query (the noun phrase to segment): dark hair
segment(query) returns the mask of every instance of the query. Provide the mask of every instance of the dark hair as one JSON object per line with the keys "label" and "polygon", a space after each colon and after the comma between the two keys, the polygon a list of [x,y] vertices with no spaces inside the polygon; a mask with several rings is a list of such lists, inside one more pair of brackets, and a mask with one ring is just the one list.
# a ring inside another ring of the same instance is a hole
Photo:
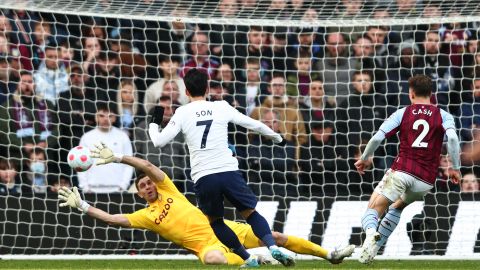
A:
{"label": "dark hair", "polygon": [[31,153],[29,154],[32,155],[36,155],[43,154],[46,159],[46,152],[43,148],[39,147],[34,147]]}
{"label": "dark hair", "polygon": [[369,71],[365,70],[358,70],[354,72],[352,76],[352,80],[355,76],[359,75],[363,75],[361,74],[368,75],[372,81],[373,77],[373,76]]}
{"label": "dark hair", "polygon": [[19,75],[21,78],[24,74],[25,75],[33,76],[33,73],[30,71],[26,70],[22,70],[22,72],[21,70]]}
{"label": "dark hair", "polygon": [[113,106],[113,103],[102,101],[100,101],[96,103],[96,111],[104,111],[109,112],[115,114],[117,113],[115,109],[115,106]]}
{"label": "dark hair", "polygon": [[416,96],[425,97],[430,97],[432,92],[433,84],[431,78],[425,75],[415,75],[409,79],[409,87],[412,89]]}
{"label": "dark hair", "polygon": [[139,181],[147,176],[144,172],[139,172],[137,175],[137,176],[134,182],[135,184],[135,186],[137,189],[138,192],[138,185]]}
{"label": "dark hair", "polygon": [[193,68],[188,71],[184,77],[184,83],[188,92],[189,92],[191,97],[201,97],[205,95],[207,89],[208,83],[208,76],[205,72],[195,68]]}
{"label": "dark hair", "polygon": [[256,25],[252,25],[251,27],[250,25],[249,31],[259,31],[259,32],[263,31],[263,27],[261,26]]}

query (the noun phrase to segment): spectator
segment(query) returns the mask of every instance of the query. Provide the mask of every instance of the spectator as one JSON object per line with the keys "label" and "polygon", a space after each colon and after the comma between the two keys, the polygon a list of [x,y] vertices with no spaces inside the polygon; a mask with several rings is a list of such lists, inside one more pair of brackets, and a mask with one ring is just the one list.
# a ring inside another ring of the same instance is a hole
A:
{"label": "spectator", "polygon": [[258,120],[265,111],[273,110],[277,112],[279,116],[279,129],[284,136],[285,140],[293,143],[298,146],[304,144],[306,141],[306,132],[303,118],[298,108],[297,102],[294,102],[288,99],[286,95],[285,78],[275,73],[267,89],[270,94],[261,105],[253,110],[250,117]]}
{"label": "spectator", "polygon": [[461,126],[461,131],[460,133],[463,139],[464,140],[469,141],[473,139],[472,130],[475,127],[480,127],[480,77],[473,79],[472,89],[471,96],[474,98],[468,98],[469,102],[464,102],[461,106],[459,114],[460,118]]}
{"label": "spectator", "polygon": [[27,169],[23,171],[22,180],[22,189],[24,193],[28,193],[32,191],[36,193],[46,193],[48,185],[47,176],[48,176],[47,163],[47,158],[45,150],[41,148],[34,148],[28,155],[28,160],[26,161]]}
{"label": "spectator", "polygon": [[42,62],[38,70],[34,74],[36,89],[36,94],[43,99],[47,100],[56,106],[58,97],[60,94],[69,90],[69,77],[63,63],[58,59],[60,51],[56,43],[50,39],[45,48],[45,58]]}
{"label": "spectator", "polygon": [[[185,168],[187,168],[188,153],[185,147],[183,135],[179,134],[173,140],[162,148],[154,147],[148,135],[148,121],[142,121],[134,131],[135,152],[138,157],[149,161],[156,166],[158,166],[174,180],[183,180],[187,179]],[[164,108],[164,114],[161,126],[164,127],[167,125],[179,104],[172,103],[170,96],[161,96],[158,101],[156,106],[160,106]],[[152,115],[155,107],[151,107],[148,115]]]}
{"label": "spectator", "polygon": [[387,67],[390,67],[390,61],[391,63],[389,52],[394,52],[394,46],[388,43],[388,27],[384,26],[369,26],[365,35],[371,40],[374,47],[374,53],[375,65],[376,69],[375,74],[376,80],[385,81]]}
{"label": "spectator", "polygon": [[289,46],[290,51],[289,52],[289,57],[296,59],[300,55],[307,54],[305,55],[310,55],[314,64],[317,64],[319,60],[323,55],[322,48],[321,50],[321,45],[317,40],[316,29],[311,27],[305,27],[297,29],[294,35],[296,38],[293,43],[293,46]]}
{"label": "spectator", "polygon": [[352,63],[354,64],[353,68],[357,70],[370,72],[373,73],[376,71],[375,66],[374,50],[374,46],[372,42],[368,37],[363,37],[361,36],[357,38],[352,46],[352,50],[353,54],[352,57],[354,62]]}
{"label": "spectator", "polygon": [[[442,40],[445,44],[442,53],[449,55],[450,59],[450,64],[455,67],[461,66],[462,62],[462,56],[465,50],[465,46],[469,37],[473,34],[467,29],[465,24],[459,23],[449,23],[451,24],[446,24],[446,28],[443,32]],[[461,16],[457,13],[453,12],[448,15],[451,16]]]}
{"label": "spectator", "polygon": [[471,141],[469,141],[463,144],[462,149],[461,157],[462,161],[462,165],[466,166],[477,165],[479,164],[480,160],[480,130],[479,126],[475,125],[473,125],[471,131]]}
{"label": "spectator", "polygon": [[386,80],[382,87],[381,93],[386,93],[389,111],[389,115],[395,110],[400,107],[410,105],[410,100],[408,96],[409,87],[408,84],[408,79],[418,74],[424,74],[423,68],[419,67],[418,59],[419,57],[419,48],[412,40],[408,40],[399,44],[398,52],[398,58],[395,64],[395,68],[388,69]]}
{"label": "spectator", "polygon": [[54,193],[58,193],[58,191],[61,187],[65,187],[69,188],[71,187],[71,183],[69,179],[66,177],[62,175],[58,175],[58,180],[54,181],[50,187],[50,192]]}
{"label": "spectator", "polygon": [[[247,35],[247,41],[239,43],[235,46],[233,54],[228,56],[234,58],[233,67],[237,73],[235,74],[237,78],[242,77],[242,67],[246,66],[247,59],[256,59],[260,64],[260,69],[266,72],[271,71],[271,56],[272,54],[271,49],[267,42],[268,40],[268,35],[261,26],[250,26]],[[225,57],[225,61],[230,60]]]}
{"label": "spectator", "polygon": [[21,194],[21,185],[20,178],[18,172],[17,167],[13,161],[6,159],[2,157],[0,160],[0,195],[14,195]]}
{"label": "spectator", "polygon": [[[94,166],[85,172],[78,173],[78,180],[80,188],[85,192],[104,193],[119,192],[126,191],[130,185],[133,172],[133,168],[127,165],[115,163],[102,166]],[[117,117],[114,110],[109,107],[106,103],[97,103],[96,119],[97,127],[83,135],[80,140],[80,146],[92,148],[95,143],[103,142],[116,153],[121,153],[127,155],[132,155],[132,145],[130,140],[124,132],[113,126]]]}
{"label": "spectator", "polygon": [[31,36],[32,37],[30,47],[30,51],[31,55],[29,55],[31,62],[28,67],[25,68],[29,70],[38,69],[45,57],[45,50],[47,46],[53,46],[48,44],[51,40],[55,40],[52,34],[51,24],[45,21],[41,20],[35,22],[33,26],[33,32]]}
{"label": "spectator", "polygon": [[0,108],[0,142],[9,142],[7,147],[4,143],[3,147],[6,147],[10,158],[19,158],[23,156],[22,151],[29,153],[36,146],[43,148],[49,147],[54,149],[58,143],[57,138],[58,133],[57,126],[58,121],[52,109],[54,106],[49,101],[40,99],[35,93],[35,86],[32,74],[27,71],[23,71],[20,76],[20,81],[16,90]]}
{"label": "spectator", "polygon": [[0,55],[0,104],[3,104],[7,99],[10,93],[14,92],[16,87],[16,83],[13,79],[11,75],[10,61],[8,56],[1,54]]}
{"label": "spectator", "polygon": [[480,187],[479,183],[478,178],[475,174],[471,173],[470,173],[463,175],[463,178],[461,182],[461,188],[460,188],[462,193],[476,193],[480,191]]}
{"label": "spectator", "polygon": [[93,82],[96,89],[96,91],[101,91],[107,93],[109,102],[116,101],[117,90],[118,88],[121,76],[118,54],[114,52],[110,51],[108,53],[104,52],[100,53],[98,58],[96,61],[94,66],[90,66],[89,75],[93,78]]}
{"label": "spectator", "polygon": [[287,13],[288,12],[287,7],[287,1],[285,0],[271,0],[270,5],[267,10],[265,16],[268,18],[280,20],[285,20],[287,19],[292,15]]}
{"label": "spectator", "polygon": [[70,44],[69,40],[65,40],[61,42],[63,43],[58,44],[60,45],[60,53],[59,57],[65,67],[70,70],[70,68],[72,65],[74,60],[75,54],[74,48],[70,46]]}
{"label": "spectator", "polygon": [[382,96],[374,95],[372,79],[370,73],[363,71],[356,71],[353,76],[352,83],[352,89],[351,94],[348,99],[338,106],[336,112],[337,119],[336,123],[339,136],[339,143],[343,145],[354,145],[359,146],[364,140],[368,140],[379,127],[386,117],[385,106],[386,105]]}
{"label": "spectator", "polygon": [[138,121],[138,117],[142,117],[144,114],[143,109],[138,100],[138,91],[134,85],[133,81],[127,80],[122,80],[120,84],[120,88],[117,92],[117,111],[119,112],[119,116],[120,128],[124,130],[130,138],[133,138],[133,130],[135,126],[135,122]]}
{"label": "spectator", "polygon": [[[310,136],[308,141],[301,146],[300,151],[299,165],[301,184],[308,196],[330,193],[335,193],[336,179],[335,171],[348,170],[346,163],[347,154],[343,147],[337,147],[335,136],[333,123],[329,121],[312,123]],[[312,191],[315,194],[307,194]]]}
{"label": "spectator", "polygon": [[231,67],[229,63],[225,63],[219,66],[217,74],[215,80],[219,81],[222,84],[223,88],[227,89],[227,90],[229,94],[234,95],[237,87],[241,87],[236,85],[233,72]]}
{"label": "spectator", "polygon": [[[448,55],[440,54],[440,34],[435,31],[427,31],[421,47],[422,51],[421,56],[418,60],[418,65],[425,68],[424,69],[425,74],[432,78],[436,85],[436,97],[437,103],[444,106],[458,104],[460,103],[459,96],[456,92],[455,82],[450,65]],[[450,108],[455,108],[455,106],[450,106]],[[458,108],[454,110],[458,112]]]}
{"label": "spectator", "polygon": [[152,107],[154,107],[158,99],[163,95],[163,91],[167,82],[173,82],[178,88],[179,95],[178,102],[183,105],[188,103],[189,99],[186,95],[185,86],[182,79],[178,76],[179,68],[179,63],[177,58],[161,58],[159,65],[163,77],[152,84],[147,88],[143,104],[147,113]]}
{"label": "spectator", "polygon": [[[7,39],[12,40],[15,36],[13,31],[12,30],[12,25],[9,18],[5,15],[2,14],[4,13],[0,13],[0,36],[6,37]],[[14,43],[17,43],[15,39]]]}
{"label": "spectator", "polygon": [[32,70],[32,66],[31,66],[29,50],[25,45],[12,43],[10,38],[8,36],[4,36],[0,34],[0,55],[8,56],[10,59],[10,65],[15,69],[20,70],[18,69]]}
{"label": "spectator", "polygon": [[93,67],[95,64],[96,60],[100,55],[100,53],[106,48],[102,48],[99,39],[96,37],[94,37],[87,36],[82,39],[82,63],[83,69],[90,72]]}
{"label": "spectator", "polygon": [[260,64],[259,60],[255,58],[248,58],[243,69],[244,73],[241,79],[242,83],[237,86],[235,90],[234,97],[244,112],[249,116],[257,106],[259,106],[265,99],[268,93],[264,82],[262,76],[263,71]]}
{"label": "spectator", "polygon": [[301,101],[308,95],[311,81],[315,80],[320,79],[320,74],[316,73],[312,73],[312,64],[310,55],[306,53],[301,53],[297,58],[295,62],[295,70],[288,75],[287,80],[287,95],[290,97],[300,97],[299,101]]}
{"label": "spectator", "polygon": [[319,122],[328,121],[334,121],[335,117],[335,102],[332,97],[329,101],[325,95],[323,87],[323,82],[319,79],[314,79],[310,84],[309,95],[304,101],[300,103],[300,111],[302,112],[302,116],[305,123],[306,133],[309,134],[310,132],[310,126]]}
{"label": "spectator", "polygon": [[287,35],[288,29],[283,27],[277,27],[274,32],[270,35],[272,55],[272,70],[274,73],[287,72],[288,70],[289,63],[287,45]]}
{"label": "spectator", "polygon": [[[70,82],[70,90],[61,94],[58,101],[58,114],[60,122],[59,127],[60,135],[60,154],[61,160],[66,160],[68,151],[79,144],[81,136],[86,132],[92,130],[95,126],[96,100],[103,101],[108,99],[105,92],[102,98],[100,91],[95,94],[95,90],[86,85],[89,79],[88,74],[85,74],[80,66],[75,65],[71,67]],[[70,168],[62,163],[61,171],[68,175],[70,172]]]}
{"label": "spectator", "polygon": [[329,97],[335,97],[338,105],[348,98],[349,90],[348,86],[354,71],[351,67],[353,67],[353,59],[347,57],[347,51],[345,39],[341,33],[338,32],[328,33],[326,39],[326,53],[325,58],[320,59],[317,63],[317,69],[323,74],[325,94]]}
{"label": "spectator", "polygon": [[[205,30],[209,30],[209,34],[211,43],[212,44],[211,49],[213,54],[221,59],[225,55],[233,55],[235,43],[237,42],[236,37],[238,26],[233,24],[211,24],[209,29],[202,29]],[[236,0],[221,0],[219,2],[217,10],[219,14],[217,15],[226,18],[232,18],[236,16],[238,11],[238,5]]]}
{"label": "spectator", "polygon": [[209,84],[208,93],[208,100],[213,101],[219,101],[223,100],[227,101],[230,105],[234,107],[238,107],[238,103],[234,100],[233,96],[229,94],[227,90],[222,86],[222,84],[217,81],[216,81],[211,80]]}
{"label": "spectator", "polygon": [[208,39],[208,35],[203,32],[198,31],[193,34],[189,47],[191,55],[183,65],[180,74],[181,79],[191,68],[199,68],[207,72],[210,78],[215,77],[216,73],[216,69],[220,66],[219,62],[213,59],[210,55],[210,48],[209,50],[210,43]]}
{"label": "spectator", "polygon": [[[271,183],[280,189],[272,194],[281,194],[285,187],[284,185],[288,183],[295,183],[295,177],[293,172],[295,167],[295,145],[289,141],[285,146],[280,146],[276,144],[271,140],[261,136],[255,135],[253,142],[249,144],[247,152],[249,168],[252,172],[249,176],[250,181],[257,182],[263,182]],[[280,130],[281,122],[279,113],[271,110],[265,110],[261,112],[261,121],[274,131],[284,135]],[[266,191],[267,194],[271,194],[271,192]]]}

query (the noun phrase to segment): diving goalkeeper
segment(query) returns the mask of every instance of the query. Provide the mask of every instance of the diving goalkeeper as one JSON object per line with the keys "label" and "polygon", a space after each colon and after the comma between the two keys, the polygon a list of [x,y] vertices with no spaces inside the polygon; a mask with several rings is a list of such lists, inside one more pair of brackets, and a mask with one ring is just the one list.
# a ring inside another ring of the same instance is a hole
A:
{"label": "diving goalkeeper", "polygon": [[[92,217],[113,225],[131,228],[146,229],[153,231],[162,237],[186,249],[197,256],[203,264],[220,264],[239,265],[243,264],[244,260],[231,251],[216,238],[207,218],[199,209],[190,203],[187,199],[175,186],[166,174],[148,161],[134,157],[114,153],[102,143],[96,145],[92,152],[92,157],[97,158],[97,165],[107,164],[112,162],[123,163],[134,167],[144,173],[138,176],[135,182],[138,192],[138,196],[148,201],[148,207],[130,214],[118,214],[112,215],[90,205],[82,200],[76,186],[71,190],[63,186],[59,192],[60,206],[63,207],[67,206],[78,209]],[[323,258],[334,264],[341,263],[344,258],[350,256],[354,249],[353,244],[342,249],[329,251],[305,239],[276,232],[272,232],[276,244],[297,253],[311,255]],[[262,242],[255,236],[250,225],[226,220],[226,224],[232,229],[246,248],[254,248],[263,246]]]}

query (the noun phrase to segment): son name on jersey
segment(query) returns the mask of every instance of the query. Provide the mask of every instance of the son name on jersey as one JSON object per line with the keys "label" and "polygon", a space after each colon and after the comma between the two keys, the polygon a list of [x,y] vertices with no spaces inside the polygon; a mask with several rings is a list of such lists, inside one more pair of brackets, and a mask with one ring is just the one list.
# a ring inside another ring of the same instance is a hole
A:
{"label": "son name on jersey", "polygon": [[196,114],[197,117],[205,116],[209,116],[213,115],[213,114],[212,110],[200,110],[202,111],[197,111]]}

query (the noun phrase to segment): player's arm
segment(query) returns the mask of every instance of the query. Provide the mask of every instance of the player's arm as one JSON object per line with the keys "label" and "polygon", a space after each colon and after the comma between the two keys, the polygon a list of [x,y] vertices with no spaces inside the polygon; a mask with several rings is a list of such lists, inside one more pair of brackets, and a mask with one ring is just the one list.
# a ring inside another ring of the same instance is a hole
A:
{"label": "player's arm", "polygon": [[355,166],[360,174],[364,174],[364,171],[368,160],[373,154],[387,136],[394,134],[397,130],[401,123],[402,119],[405,109],[400,109],[391,115],[381,126],[379,130],[369,141],[366,146],[366,147],[359,160],[355,162]]}
{"label": "player's arm", "polygon": [[58,197],[62,203],[60,203],[60,207],[64,207],[68,206],[72,208],[76,208],[86,214],[94,218],[114,226],[131,227],[131,225],[129,221],[125,215],[119,214],[112,215],[102,210],[92,206],[82,199],[78,191],[77,186],[70,189],[66,187],[61,187]]}
{"label": "player's arm", "polygon": [[443,122],[442,124],[445,130],[445,133],[447,137],[447,151],[450,158],[452,162],[452,169],[454,170],[449,170],[449,176],[452,180],[453,183],[458,184],[461,179],[460,166],[461,168],[460,161],[460,146],[459,139],[455,130],[455,122],[453,116],[447,113],[442,111],[442,118]]}
{"label": "player's arm", "polygon": [[164,172],[150,162],[136,157],[115,153],[110,149],[103,143],[95,144],[95,148],[91,150],[91,157],[95,158],[97,159],[96,164],[99,165],[106,164],[114,162],[117,163],[121,163],[132,166],[136,169],[144,172],[153,182],[158,183],[164,180]]}
{"label": "player's arm", "polygon": [[169,122],[163,130],[159,133],[159,125],[153,122],[149,124],[148,132],[151,140],[155,147],[162,147],[174,139],[181,130],[181,121],[180,112],[181,110],[180,107],[172,117]]}
{"label": "player's arm", "polygon": [[276,143],[279,143],[283,141],[283,137],[275,132],[263,123],[257,120],[255,120],[239,112],[239,111],[227,104],[230,109],[232,116],[231,122],[233,123],[254,131],[262,135],[271,139]]}

